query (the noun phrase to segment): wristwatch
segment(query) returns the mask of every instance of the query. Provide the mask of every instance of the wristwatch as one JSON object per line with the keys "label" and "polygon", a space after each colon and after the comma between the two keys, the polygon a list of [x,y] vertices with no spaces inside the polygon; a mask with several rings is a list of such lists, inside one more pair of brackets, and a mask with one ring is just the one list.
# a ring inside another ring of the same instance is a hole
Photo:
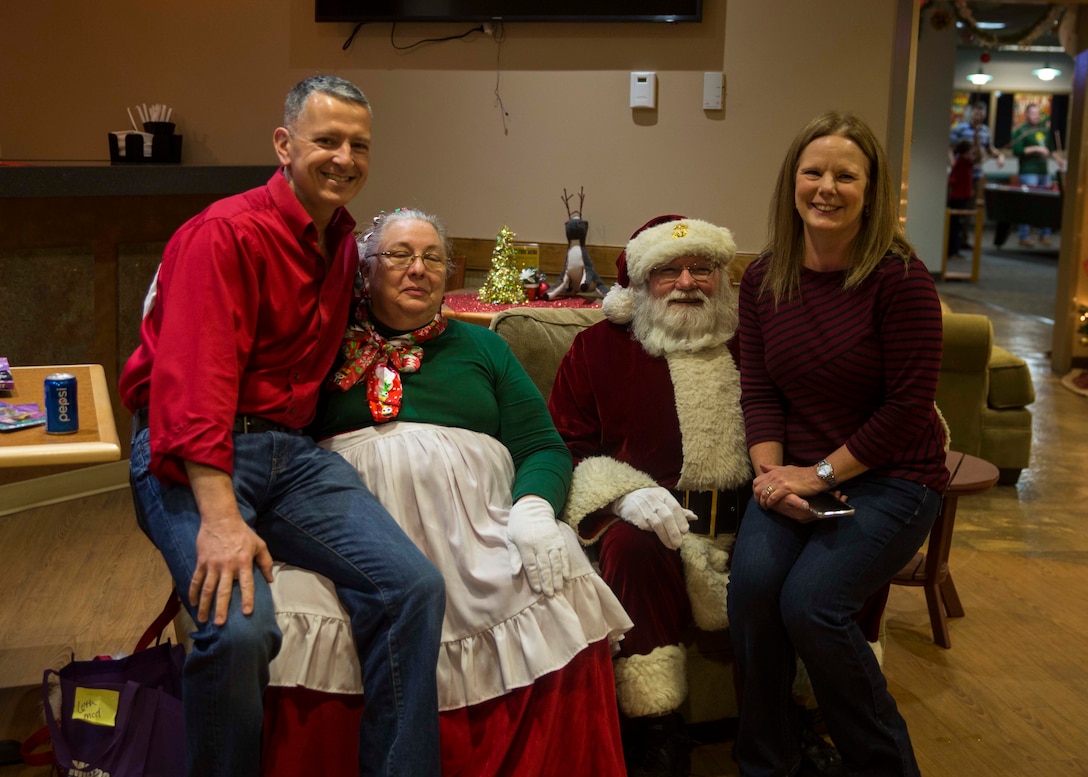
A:
{"label": "wristwatch", "polygon": [[816,465],[816,475],[827,484],[829,488],[835,487],[837,483],[833,467],[827,460],[820,460]]}

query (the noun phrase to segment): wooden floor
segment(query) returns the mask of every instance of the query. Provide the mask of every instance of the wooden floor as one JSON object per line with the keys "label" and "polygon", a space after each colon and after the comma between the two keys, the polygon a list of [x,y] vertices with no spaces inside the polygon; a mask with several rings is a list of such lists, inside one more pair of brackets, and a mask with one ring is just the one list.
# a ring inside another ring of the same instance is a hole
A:
{"label": "wooden floor", "polygon": [[[948,297],[956,312],[982,312],[992,317],[998,342],[1029,361],[1036,387],[1033,463],[1018,483],[961,500],[950,564],[967,616],[949,622],[953,647],[948,651],[933,645],[923,593],[917,588],[893,587],[887,613],[888,641],[885,668],[893,694],[909,724],[921,770],[928,777],[1052,777],[1088,774],[1088,589],[1088,477],[1088,400],[1062,388],[1049,365],[1050,325]],[[169,588],[161,559],[136,528],[127,491],[118,491],[0,518],[0,738],[22,738],[41,725],[39,687],[42,669],[62,665],[72,650],[80,657],[129,649],[158,610]],[[737,775],[726,741],[696,748],[692,775],[722,777]],[[0,767],[0,777],[46,777],[48,768]]]}

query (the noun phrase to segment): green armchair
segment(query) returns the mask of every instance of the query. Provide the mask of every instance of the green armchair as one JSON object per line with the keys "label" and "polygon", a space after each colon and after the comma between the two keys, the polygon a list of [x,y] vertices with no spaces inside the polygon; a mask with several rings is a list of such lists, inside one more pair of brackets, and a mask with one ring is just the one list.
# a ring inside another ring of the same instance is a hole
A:
{"label": "green armchair", "polygon": [[1034,402],[1034,389],[1030,370],[1023,359],[994,344],[992,325],[987,316],[955,313],[944,307],[944,347],[936,401],[950,428],[950,448],[986,459],[999,468],[1001,484],[1015,484],[1022,469],[1029,467],[1032,439],[1032,416],[1027,406]]}

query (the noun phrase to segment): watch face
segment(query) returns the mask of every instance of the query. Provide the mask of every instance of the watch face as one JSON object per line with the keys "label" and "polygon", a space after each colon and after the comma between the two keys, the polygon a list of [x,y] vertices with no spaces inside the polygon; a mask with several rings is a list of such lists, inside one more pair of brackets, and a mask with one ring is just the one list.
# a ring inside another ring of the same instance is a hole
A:
{"label": "watch face", "polygon": [[833,477],[833,468],[828,462],[822,462],[817,465],[817,473],[818,477],[824,480],[828,480]]}

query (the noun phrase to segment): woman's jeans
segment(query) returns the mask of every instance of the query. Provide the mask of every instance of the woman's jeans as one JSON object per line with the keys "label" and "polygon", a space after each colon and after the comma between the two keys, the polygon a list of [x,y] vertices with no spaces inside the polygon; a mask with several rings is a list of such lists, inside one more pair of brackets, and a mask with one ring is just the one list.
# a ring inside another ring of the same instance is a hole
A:
{"label": "woman's jeans", "polygon": [[[1032,187],[1041,187],[1045,188],[1050,186],[1050,174],[1034,174],[1024,173],[1019,176],[1021,185]],[[1031,230],[1031,226],[1027,224],[1020,224],[1018,227],[1018,236],[1021,241],[1026,240],[1030,237]],[[1039,230],[1039,235],[1041,239],[1047,239],[1051,233],[1050,227],[1041,227]]]}
{"label": "woman's jeans", "polygon": [[868,598],[905,566],[924,542],[940,508],[941,495],[921,485],[900,479],[862,475],[842,486],[856,512],[853,516],[801,523],[764,509],[753,498],[741,523],[731,565],[728,601],[730,629],[741,680],[740,721],[735,753],[742,777],[786,777],[800,769],[800,719],[791,695],[797,656],[803,661],[830,734],[850,775],[919,775],[905,723],[895,705],[874,654],[853,617]]}
{"label": "woman's jeans", "polygon": [[[440,775],[436,669],[445,597],[442,577],[362,483],[357,472],[338,455],[318,448],[309,437],[276,432],[234,434],[234,488],[242,518],[264,539],[274,559],[318,572],[332,580],[351,621],[367,699],[360,737],[360,775]],[[226,625],[199,624],[184,668],[183,687],[189,777],[245,777],[259,775],[264,693],[269,677],[269,663],[279,651],[281,635],[275,620],[269,585],[256,567],[254,613],[242,615],[239,586],[235,583]],[[149,471],[148,430],[134,434],[130,466],[140,524],[162,553],[183,602],[196,622],[196,608],[186,601],[196,562],[196,539],[201,520],[192,491],[183,485],[163,484]]]}

